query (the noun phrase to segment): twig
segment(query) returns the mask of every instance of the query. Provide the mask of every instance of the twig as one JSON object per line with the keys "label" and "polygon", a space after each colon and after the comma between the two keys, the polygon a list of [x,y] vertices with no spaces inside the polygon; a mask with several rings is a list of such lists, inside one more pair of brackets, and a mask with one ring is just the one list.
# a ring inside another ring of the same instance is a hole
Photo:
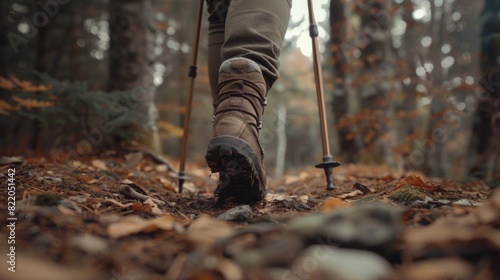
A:
{"label": "twig", "polygon": [[121,185],[120,188],[120,193],[127,197],[135,199],[139,199],[141,201],[145,201],[150,198],[158,205],[165,205],[166,203],[158,199],[154,198],[152,198],[150,196],[139,193],[132,188],[131,186],[127,185]]}
{"label": "twig", "polygon": [[133,204],[131,203],[123,204],[119,202],[114,199],[105,199],[101,201],[105,202],[109,202],[122,208],[127,208],[131,206]]}
{"label": "twig", "polygon": [[89,207],[83,204],[77,204],[77,206],[81,207],[94,214],[98,216],[99,216],[101,215],[97,212],[93,210]]}

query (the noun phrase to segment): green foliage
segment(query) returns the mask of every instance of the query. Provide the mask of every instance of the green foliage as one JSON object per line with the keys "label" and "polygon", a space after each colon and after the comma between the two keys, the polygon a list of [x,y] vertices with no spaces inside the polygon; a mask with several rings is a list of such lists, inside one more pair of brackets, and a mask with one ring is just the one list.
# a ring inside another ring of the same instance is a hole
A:
{"label": "green foliage", "polygon": [[52,78],[45,74],[35,73],[42,86],[35,86],[28,82],[19,80],[14,77],[7,79],[0,77],[0,87],[2,99],[0,103],[0,126],[8,130],[25,123],[34,122],[41,128],[41,133],[48,134],[52,147],[65,144],[74,144],[82,140],[87,140],[97,147],[104,148],[113,144],[118,140],[130,141],[134,140],[141,141],[146,133],[145,129],[138,125],[140,114],[134,109],[140,96],[136,91],[117,91],[109,92],[95,91],[88,88],[87,84],[82,82],[60,81]]}

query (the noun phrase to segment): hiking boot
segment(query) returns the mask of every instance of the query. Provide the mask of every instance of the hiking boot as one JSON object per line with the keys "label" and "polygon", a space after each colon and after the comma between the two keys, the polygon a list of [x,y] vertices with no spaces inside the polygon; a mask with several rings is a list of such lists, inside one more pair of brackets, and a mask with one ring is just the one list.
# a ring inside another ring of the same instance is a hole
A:
{"label": "hiking boot", "polygon": [[264,153],[258,139],[258,133],[262,126],[261,120],[266,103],[267,85],[258,64],[246,58],[234,58],[223,62],[219,71],[218,92],[213,120],[213,137],[209,143],[206,155],[206,161],[212,172],[219,172],[219,183],[214,195],[220,200],[232,196],[236,201],[247,203],[261,200],[265,196],[266,176],[265,168],[263,163]]}

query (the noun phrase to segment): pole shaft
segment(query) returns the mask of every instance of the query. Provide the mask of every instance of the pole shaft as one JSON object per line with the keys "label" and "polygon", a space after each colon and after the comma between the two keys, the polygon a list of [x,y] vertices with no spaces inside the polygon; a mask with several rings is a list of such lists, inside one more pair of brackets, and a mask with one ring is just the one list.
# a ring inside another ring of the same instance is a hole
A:
{"label": "pole shaft", "polygon": [[[311,34],[312,43],[313,51],[313,59],[315,79],[317,97],[319,113],[320,124],[322,141],[323,155],[330,155],[330,150],[328,138],[328,129],[326,121],[325,105],[324,98],[323,84],[321,68],[319,52],[318,41],[318,37]],[[308,0],[309,19],[311,27],[316,26],[316,23],[313,9],[312,0]]]}
{"label": "pole shaft", "polygon": [[201,34],[201,24],[203,12],[203,8],[204,0],[199,0],[197,11],[197,18],[196,29],[193,41],[192,58],[191,56],[192,62],[191,67],[189,72],[190,82],[189,87],[188,96],[185,103],[184,120],[183,125],[183,135],[181,144],[180,165],[179,171],[184,172],[186,163],[187,147],[189,131],[189,127],[191,115],[191,111],[193,98],[194,87],[196,75],[196,68],[198,55],[200,32]]}

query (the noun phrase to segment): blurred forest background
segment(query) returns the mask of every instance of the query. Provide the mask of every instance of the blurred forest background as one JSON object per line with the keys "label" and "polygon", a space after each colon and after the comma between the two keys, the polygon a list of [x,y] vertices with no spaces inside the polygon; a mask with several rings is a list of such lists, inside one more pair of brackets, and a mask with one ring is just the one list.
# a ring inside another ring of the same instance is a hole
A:
{"label": "blurred forest background", "polygon": [[[500,1],[438,0],[315,0],[315,10],[320,30],[332,149],[335,157],[342,163],[383,164],[407,170],[419,170],[433,176],[463,179],[470,174],[491,179],[500,173]],[[74,159],[112,148],[118,143],[135,141],[175,159],[179,156],[179,148],[192,40],[194,31],[196,0],[94,0],[82,1],[60,0],[2,0],[0,6],[0,152],[7,155],[46,154],[65,154]],[[313,165],[321,160],[321,146],[305,0],[293,0],[293,11],[282,53],[281,77],[270,92],[261,137],[266,153],[266,165],[272,177],[279,177],[286,171]],[[188,154],[191,162],[203,162],[205,149],[211,133],[212,103],[206,64],[207,26],[204,22]]]}

